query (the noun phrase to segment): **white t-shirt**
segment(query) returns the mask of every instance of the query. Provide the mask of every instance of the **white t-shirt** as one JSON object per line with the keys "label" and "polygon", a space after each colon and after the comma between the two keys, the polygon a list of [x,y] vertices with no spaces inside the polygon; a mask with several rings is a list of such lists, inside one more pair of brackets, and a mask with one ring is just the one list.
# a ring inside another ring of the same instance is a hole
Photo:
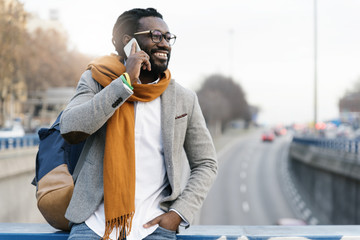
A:
{"label": "white t-shirt", "polygon": [[[127,240],[138,240],[144,238],[156,230],[158,226],[156,225],[146,229],[142,225],[165,212],[159,208],[159,201],[164,197],[161,193],[168,186],[169,182],[167,178],[164,157],[161,129],[161,100],[160,97],[150,102],[135,102],[135,150],[136,172],[135,199],[135,214],[132,223],[132,229],[130,233],[127,237]],[[105,221],[104,204],[102,203],[96,211],[85,222],[89,228],[101,237],[105,234]],[[116,239],[116,230],[110,235],[111,239]]]}

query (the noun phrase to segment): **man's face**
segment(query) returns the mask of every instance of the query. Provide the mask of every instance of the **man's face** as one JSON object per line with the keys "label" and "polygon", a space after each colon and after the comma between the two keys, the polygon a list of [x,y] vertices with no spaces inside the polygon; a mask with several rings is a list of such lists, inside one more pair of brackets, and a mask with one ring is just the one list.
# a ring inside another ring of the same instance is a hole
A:
{"label": "man's face", "polygon": [[[154,43],[151,38],[151,34],[143,34],[135,36],[139,44],[140,48],[148,54],[150,58],[151,67],[151,71],[157,74],[163,73],[167,69],[170,58],[171,52],[171,47],[169,43],[163,38],[160,43]],[[139,20],[139,27],[138,31],[158,30],[164,34],[169,32],[168,26],[161,18],[153,17],[144,17]]]}

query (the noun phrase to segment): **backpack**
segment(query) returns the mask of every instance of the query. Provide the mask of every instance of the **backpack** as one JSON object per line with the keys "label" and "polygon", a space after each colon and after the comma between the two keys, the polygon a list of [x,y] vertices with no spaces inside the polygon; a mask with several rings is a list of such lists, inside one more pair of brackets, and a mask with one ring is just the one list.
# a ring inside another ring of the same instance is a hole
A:
{"label": "backpack", "polygon": [[45,219],[50,225],[57,229],[69,231],[69,222],[64,216],[69,203],[71,199],[74,187],[74,183],[86,157],[79,158],[84,147],[85,141],[78,144],[68,144],[63,138],[60,133],[60,119],[62,111],[50,128],[41,128],[38,132],[40,141],[36,159],[36,168],[35,177],[32,184],[36,186],[36,195],[38,208]]}

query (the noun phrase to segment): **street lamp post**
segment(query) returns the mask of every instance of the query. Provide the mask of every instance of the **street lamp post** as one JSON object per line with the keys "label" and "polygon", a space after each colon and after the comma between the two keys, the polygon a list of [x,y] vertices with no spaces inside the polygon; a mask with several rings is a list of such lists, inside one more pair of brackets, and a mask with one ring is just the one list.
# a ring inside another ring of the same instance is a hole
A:
{"label": "street lamp post", "polygon": [[317,0],[314,0],[314,117],[314,126],[317,122]]}
{"label": "street lamp post", "polygon": [[234,76],[233,75],[233,57],[234,47],[234,43],[233,38],[234,40],[234,30],[231,28],[229,31],[229,75],[232,80]]}

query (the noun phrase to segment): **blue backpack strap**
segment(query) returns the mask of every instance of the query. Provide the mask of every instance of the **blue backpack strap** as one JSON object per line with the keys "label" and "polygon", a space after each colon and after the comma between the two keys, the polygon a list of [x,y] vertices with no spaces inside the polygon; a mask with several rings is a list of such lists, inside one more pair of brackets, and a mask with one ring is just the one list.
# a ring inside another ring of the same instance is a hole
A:
{"label": "blue backpack strap", "polygon": [[50,145],[53,143],[58,143],[58,142],[55,135],[52,140],[44,140],[59,128],[59,125],[60,119],[62,112],[61,112],[51,127],[47,128],[42,128],[38,130],[39,144],[38,151],[36,157],[36,163],[35,176],[31,183],[32,185],[37,186],[37,183],[42,176],[46,174],[48,170],[47,169],[45,173],[43,170],[42,163],[41,159],[45,158],[43,157],[45,151],[45,155],[48,151],[45,149],[49,149]]}
{"label": "blue backpack strap", "polygon": [[65,160],[65,153],[68,148],[67,144],[60,134],[60,118],[62,113],[60,113],[56,120],[50,128],[42,128],[38,131],[38,135],[40,140],[39,149],[37,153],[36,160],[36,174],[35,179],[37,183],[44,175],[46,175],[50,171],[59,165],[63,164]]}

